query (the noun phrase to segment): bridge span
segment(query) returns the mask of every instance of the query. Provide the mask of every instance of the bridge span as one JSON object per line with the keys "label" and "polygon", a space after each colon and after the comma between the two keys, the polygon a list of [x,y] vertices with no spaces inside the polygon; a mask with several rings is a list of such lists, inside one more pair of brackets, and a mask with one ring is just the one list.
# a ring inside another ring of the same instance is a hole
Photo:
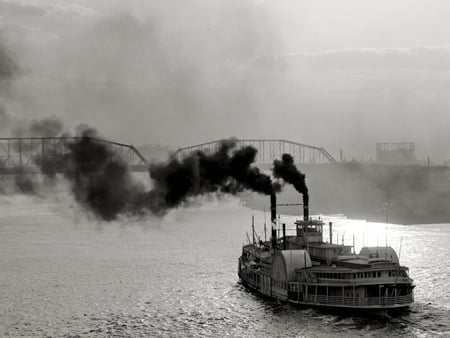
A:
{"label": "bridge span", "polygon": [[[0,174],[37,173],[43,171],[36,162],[53,154],[67,154],[69,150],[69,144],[81,139],[81,137],[13,137],[9,138],[0,138]],[[280,159],[283,153],[288,153],[293,156],[295,163],[301,164],[314,163],[335,163],[336,161],[324,148],[285,140],[255,139],[236,139],[236,148],[247,146],[252,146],[257,149],[256,164],[272,164],[274,159]],[[148,160],[132,145],[125,144],[98,138],[84,137],[92,141],[101,143],[108,147],[111,152],[121,158],[129,167],[132,172],[144,172],[148,170]],[[197,151],[216,151],[223,140],[214,141],[178,149],[173,155],[180,159]],[[46,167],[46,171],[54,173],[61,172],[61,168],[53,167]]]}
{"label": "bridge span", "polygon": [[[37,159],[43,159],[52,154],[67,154],[69,150],[68,145],[83,138],[96,142],[104,144],[111,152],[119,157],[129,166],[132,171],[148,171],[148,162],[144,157],[134,146],[92,137],[27,137],[23,138],[15,137],[9,138],[0,138],[0,174],[35,173],[42,172],[41,168],[37,165]],[[62,168],[50,167],[45,170],[54,173],[60,172]]]}
{"label": "bridge span", "polygon": [[[246,146],[252,146],[258,150],[255,163],[260,164],[272,164],[274,159],[280,159],[283,153],[289,153],[294,159],[295,163],[301,164],[314,163],[334,163],[337,161],[324,148],[281,139],[235,139],[236,143],[236,148],[240,148]],[[187,156],[197,151],[214,151],[218,149],[223,139],[178,149],[174,155],[180,158]]]}

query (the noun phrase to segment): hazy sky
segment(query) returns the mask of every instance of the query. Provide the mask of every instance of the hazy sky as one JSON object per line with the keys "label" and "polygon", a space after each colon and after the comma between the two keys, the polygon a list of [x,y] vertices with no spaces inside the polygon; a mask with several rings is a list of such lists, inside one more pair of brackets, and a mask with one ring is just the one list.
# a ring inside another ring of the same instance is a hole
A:
{"label": "hazy sky", "polygon": [[416,142],[417,156],[441,161],[450,159],[449,113],[450,57],[450,1],[388,0],[373,1],[359,0],[282,0],[198,0],[68,1],[58,0],[4,1],[0,2],[0,24],[2,42],[9,50],[21,69],[0,97],[11,119],[55,115],[63,119],[69,129],[82,122],[97,127],[105,137],[132,144],[166,144],[174,148],[234,136],[242,138],[281,138],[325,147],[337,158],[341,148],[347,158],[374,157],[376,142]]}

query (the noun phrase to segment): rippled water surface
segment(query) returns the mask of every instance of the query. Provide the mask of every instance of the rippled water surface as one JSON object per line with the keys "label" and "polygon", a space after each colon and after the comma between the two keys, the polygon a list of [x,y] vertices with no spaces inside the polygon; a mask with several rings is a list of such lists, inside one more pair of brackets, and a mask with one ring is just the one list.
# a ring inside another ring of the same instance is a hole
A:
{"label": "rippled water surface", "polygon": [[125,220],[111,225],[90,221],[65,200],[50,201],[20,196],[0,198],[0,336],[85,337],[182,337],[242,336],[246,337],[399,336],[411,337],[450,336],[450,226],[446,224],[405,226],[370,223],[333,217],[336,238],[350,245],[354,233],[356,250],[363,245],[385,245],[386,236],[390,245],[400,252],[402,264],[409,266],[416,285],[416,302],[410,311],[393,317],[386,316],[360,317],[321,312],[314,309],[302,309],[261,299],[245,290],[239,283],[236,270],[242,243],[246,241],[245,232],[250,230],[251,215],[255,215],[258,233],[262,232],[263,214],[241,206],[234,200],[208,202],[201,207],[181,210],[172,213],[162,220],[150,219],[135,221]]}

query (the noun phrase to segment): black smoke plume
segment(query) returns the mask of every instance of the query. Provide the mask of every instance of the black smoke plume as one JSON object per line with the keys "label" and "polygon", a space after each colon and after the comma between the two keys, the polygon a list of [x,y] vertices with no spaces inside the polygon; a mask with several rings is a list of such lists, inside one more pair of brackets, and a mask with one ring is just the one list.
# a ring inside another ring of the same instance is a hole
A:
{"label": "black smoke plume", "polygon": [[288,183],[292,184],[297,191],[302,194],[303,198],[303,202],[304,206],[309,206],[309,200],[308,189],[305,182],[305,175],[299,171],[296,167],[294,163],[293,157],[289,154],[283,154],[281,160],[274,160],[273,173],[274,177],[279,178],[283,180]]}
{"label": "black smoke plume", "polygon": [[97,133],[92,129],[86,129],[81,135],[80,139],[68,145],[69,152],[65,155],[66,159],[66,167],[64,171],[64,176],[70,181],[72,192],[76,200],[84,206],[94,212],[94,214],[107,221],[113,220],[120,214],[124,214],[135,210],[135,206],[136,198],[144,195],[144,190],[143,186],[133,179],[126,163],[114,153],[106,144],[90,138]]}
{"label": "black smoke plume", "polygon": [[[222,141],[217,151],[211,152],[198,151],[181,159],[173,157],[167,162],[150,165],[149,172],[152,182],[152,189],[148,192],[141,183],[134,179],[125,162],[116,154],[108,143],[101,140],[96,130],[87,126],[80,126],[77,130],[76,138],[63,147],[47,147],[44,155],[33,159],[47,178],[54,179],[56,172],[60,172],[64,178],[68,180],[73,196],[78,203],[98,217],[106,221],[114,220],[120,215],[142,215],[148,213],[161,216],[171,209],[181,206],[197,196],[214,193],[218,195],[227,194],[235,195],[247,190],[269,195],[280,190],[280,184],[272,181],[271,177],[261,172],[258,168],[253,166],[257,150],[249,146],[235,150],[236,142],[232,139]],[[44,119],[35,124],[40,131],[51,130],[60,130],[58,123],[51,119]],[[27,187],[21,182],[20,191]],[[27,189],[31,193],[37,189]],[[29,125],[26,130],[33,130]]]}
{"label": "black smoke plume", "polygon": [[153,188],[148,195],[152,202],[154,212],[163,213],[168,209],[178,206],[192,197],[210,193],[227,194],[235,195],[246,190],[269,195],[280,190],[280,184],[272,182],[271,178],[252,165],[255,161],[256,149],[249,146],[232,151],[236,144],[234,140],[224,140],[218,150],[212,153],[206,153],[198,151],[187,157],[180,160],[173,158],[166,163],[151,165],[149,171],[154,184]]}
{"label": "black smoke plume", "polygon": [[[229,194],[236,195],[244,191],[251,191],[271,196],[282,189],[279,182],[273,182],[271,178],[254,166],[257,150],[250,145],[236,150],[236,141],[232,139],[222,141],[217,151],[211,152],[196,151],[189,156],[180,159],[174,156],[166,162],[149,165],[149,172],[152,182],[152,190],[146,191],[143,184],[133,178],[128,166],[121,157],[116,154],[109,143],[102,141],[95,129],[82,125],[77,128],[77,137],[61,146],[52,147],[50,143],[41,156],[33,157],[34,163],[40,167],[42,173],[49,179],[55,179],[57,171],[69,182],[72,194],[77,202],[98,217],[106,221],[116,220],[120,215],[143,215],[149,213],[159,216],[166,214],[169,210],[189,203],[191,198],[212,193],[218,195]],[[274,163],[274,176],[294,185],[307,201],[307,190],[304,180],[304,175],[298,172],[290,155],[284,154],[282,160]],[[53,117],[34,121],[23,128],[34,136],[54,136],[62,133],[62,123]],[[20,180],[16,182],[21,192],[36,193],[36,187],[26,180]]]}

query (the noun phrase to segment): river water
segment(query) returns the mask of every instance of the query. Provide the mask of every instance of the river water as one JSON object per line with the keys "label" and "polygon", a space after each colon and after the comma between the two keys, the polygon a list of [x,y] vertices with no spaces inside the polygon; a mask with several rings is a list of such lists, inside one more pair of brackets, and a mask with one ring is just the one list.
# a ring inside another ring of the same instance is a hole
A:
{"label": "river water", "polygon": [[401,263],[410,267],[410,274],[416,283],[415,302],[410,311],[394,317],[385,316],[363,317],[326,313],[313,309],[303,309],[262,299],[244,289],[239,282],[236,271],[242,243],[246,241],[245,231],[250,232],[251,216],[255,215],[256,230],[262,235],[264,213],[243,207],[236,199],[208,200],[199,206],[174,211],[161,220],[149,217],[142,220],[125,219],[109,224],[90,219],[67,197],[39,198],[15,195],[0,197],[0,337],[63,337],[315,337],[390,336],[421,337],[450,336],[450,226],[446,224],[405,226],[370,223],[338,217],[323,217],[334,222],[335,234],[339,241],[352,242],[354,233],[356,250],[363,245],[385,245],[386,241],[401,254]]}

